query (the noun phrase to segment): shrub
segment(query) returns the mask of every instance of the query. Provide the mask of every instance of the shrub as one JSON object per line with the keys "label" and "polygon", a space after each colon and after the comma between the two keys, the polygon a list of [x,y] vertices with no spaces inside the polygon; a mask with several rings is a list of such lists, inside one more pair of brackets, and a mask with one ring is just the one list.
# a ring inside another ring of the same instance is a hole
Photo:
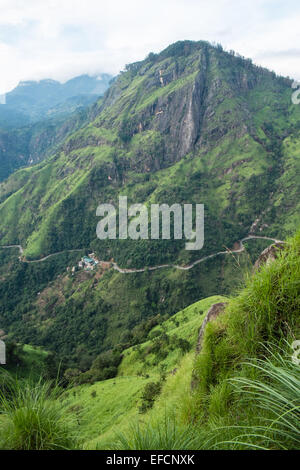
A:
{"label": "shrub", "polygon": [[153,407],[156,397],[160,394],[161,388],[161,382],[148,382],[144,388],[142,395],[142,403],[139,409],[140,414],[141,413],[145,413],[145,412]]}
{"label": "shrub", "polygon": [[190,426],[186,425],[179,425],[176,421],[174,417],[165,417],[163,422],[149,422],[146,426],[142,426],[138,423],[134,423],[127,434],[121,433],[116,434],[116,441],[112,443],[112,450],[179,450],[198,449],[198,441],[195,437],[194,429]]}
{"label": "shrub", "polygon": [[121,362],[122,356],[118,350],[112,350],[101,353],[97,356],[89,370],[77,376],[73,377],[73,383],[80,385],[88,383],[91,384],[95,383],[97,381],[107,380],[108,379],[113,378],[117,375],[118,367],[119,363]]}
{"label": "shrub", "polygon": [[3,416],[0,427],[0,448],[14,450],[38,450],[73,449],[78,446],[78,441],[74,433],[73,422],[64,413],[64,408],[58,400],[61,393],[57,386],[53,386],[51,382],[40,382],[33,384],[28,381],[22,382],[14,380],[10,387],[10,392],[9,396],[0,391],[0,409]]}

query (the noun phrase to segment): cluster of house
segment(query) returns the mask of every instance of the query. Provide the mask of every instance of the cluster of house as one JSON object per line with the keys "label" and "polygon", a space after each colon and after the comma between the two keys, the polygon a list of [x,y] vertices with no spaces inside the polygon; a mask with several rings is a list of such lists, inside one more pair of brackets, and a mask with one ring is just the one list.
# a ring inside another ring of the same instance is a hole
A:
{"label": "cluster of house", "polygon": [[86,271],[92,271],[96,268],[99,263],[99,261],[96,257],[94,253],[91,253],[87,256],[82,257],[80,261],[78,262],[78,266],[73,266],[72,268],[68,267],[67,268],[67,272],[71,272],[73,276],[75,272],[80,269],[84,269]]}
{"label": "cluster of house", "polygon": [[99,260],[96,258],[94,253],[92,253],[87,256],[85,256],[79,261],[78,266],[79,268],[87,270],[87,271],[94,270],[97,265],[99,264]]}

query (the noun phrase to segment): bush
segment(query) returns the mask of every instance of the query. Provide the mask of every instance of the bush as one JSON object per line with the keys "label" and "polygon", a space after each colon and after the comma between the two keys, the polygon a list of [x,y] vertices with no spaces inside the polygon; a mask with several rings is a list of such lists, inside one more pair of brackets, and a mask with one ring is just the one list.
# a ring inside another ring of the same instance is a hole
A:
{"label": "bush", "polygon": [[19,367],[23,365],[23,359],[22,354],[23,356],[23,345],[18,344],[13,341],[9,341],[7,342],[6,343],[6,353],[8,360],[8,365],[11,366],[17,366]]}
{"label": "bush", "polygon": [[[71,377],[74,379],[72,383],[80,385],[88,383],[91,384],[95,383],[97,381],[107,380],[116,376],[118,371],[118,366],[121,362],[122,356],[118,350],[111,350],[102,353],[96,357],[92,364],[91,369],[77,376]],[[70,371],[68,371],[68,377],[70,377]]]}
{"label": "bush", "polygon": [[138,423],[131,426],[129,433],[124,434],[120,433],[116,434],[116,440],[112,445],[112,450],[180,450],[197,449],[199,441],[195,437],[194,429],[190,426],[186,425],[179,425],[176,421],[174,417],[165,417],[163,422],[148,423],[146,426],[142,426]]}
{"label": "bush", "polygon": [[145,412],[153,407],[155,400],[160,393],[162,387],[161,382],[148,382],[144,388],[142,395],[142,403],[139,409],[140,414],[141,413],[145,413]]}
{"label": "bush", "polygon": [[14,379],[10,386],[10,393],[8,397],[6,393],[0,392],[0,408],[3,418],[0,423],[0,448],[12,450],[64,450],[77,448],[78,442],[73,429],[73,422],[69,419],[67,419],[61,404],[58,400],[61,393],[57,386],[53,387],[51,382],[40,382],[33,384],[28,381],[20,382]]}

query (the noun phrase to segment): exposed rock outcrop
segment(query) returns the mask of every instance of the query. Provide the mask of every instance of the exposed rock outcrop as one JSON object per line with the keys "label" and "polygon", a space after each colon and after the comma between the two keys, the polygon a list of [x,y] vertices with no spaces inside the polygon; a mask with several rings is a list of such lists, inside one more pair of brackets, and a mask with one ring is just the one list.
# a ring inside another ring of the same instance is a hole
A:
{"label": "exposed rock outcrop", "polygon": [[208,311],[202,323],[201,327],[199,331],[197,344],[196,349],[196,353],[197,355],[201,351],[203,340],[204,333],[207,323],[217,318],[224,310],[227,303],[225,302],[221,302],[219,303],[213,304]]}
{"label": "exposed rock outcrop", "polygon": [[254,269],[255,271],[259,269],[263,264],[269,264],[275,260],[278,256],[279,252],[284,248],[284,242],[275,242],[277,243],[273,244],[265,249],[261,254],[257,260],[254,265]]}

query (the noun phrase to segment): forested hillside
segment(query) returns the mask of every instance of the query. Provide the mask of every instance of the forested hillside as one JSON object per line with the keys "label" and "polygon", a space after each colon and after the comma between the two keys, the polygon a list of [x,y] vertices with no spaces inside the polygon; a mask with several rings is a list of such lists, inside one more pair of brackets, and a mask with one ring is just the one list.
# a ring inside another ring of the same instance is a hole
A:
{"label": "forested hillside", "polygon": [[[72,132],[57,147],[54,155],[34,166],[16,172],[0,185],[0,232],[2,245],[23,245],[23,260],[14,259],[3,265],[0,312],[2,329],[12,338],[54,350],[73,366],[77,362],[82,373],[87,371],[98,354],[114,347],[134,344],[141,340],[135,330],[158,315],[169,316],[195,301],[213,295],[227,295],[243,280],[256,256],[271,241],[254,239],[247,241],[246,250],[237,252],[238,241],[250,234],[280,240],[294,233],[299,223],[299,194],[300,108],[291,102],[291,81],[255,65],[249,60],[204,42],[181,41],[170,46],[159,54],[151,54],[143,61],[128,65],[93,108],[78,131]],[[114,240],[100,241],[96,236],[96,208],[101,203],[111,202],[118,206],[118,195],[127,195],[129,203],[201,203],[205,205],[205,242],[201,252],[185,251],[184,240]],[[112,269],[71,274],[67,267],[77,266],[81,256],[93,251],[101,261],[116,262],[121,268],[146,270],[125,275]],[[224,252],[187,270],[181,270],[172,266],[186,267],[199,258]],[[166,263],[172,265],[164,269],[153,271],[146,268]],[[59,254],[39,263],[26,263],[55,253]],[[65,250],[83,250],[72,254]]]}

